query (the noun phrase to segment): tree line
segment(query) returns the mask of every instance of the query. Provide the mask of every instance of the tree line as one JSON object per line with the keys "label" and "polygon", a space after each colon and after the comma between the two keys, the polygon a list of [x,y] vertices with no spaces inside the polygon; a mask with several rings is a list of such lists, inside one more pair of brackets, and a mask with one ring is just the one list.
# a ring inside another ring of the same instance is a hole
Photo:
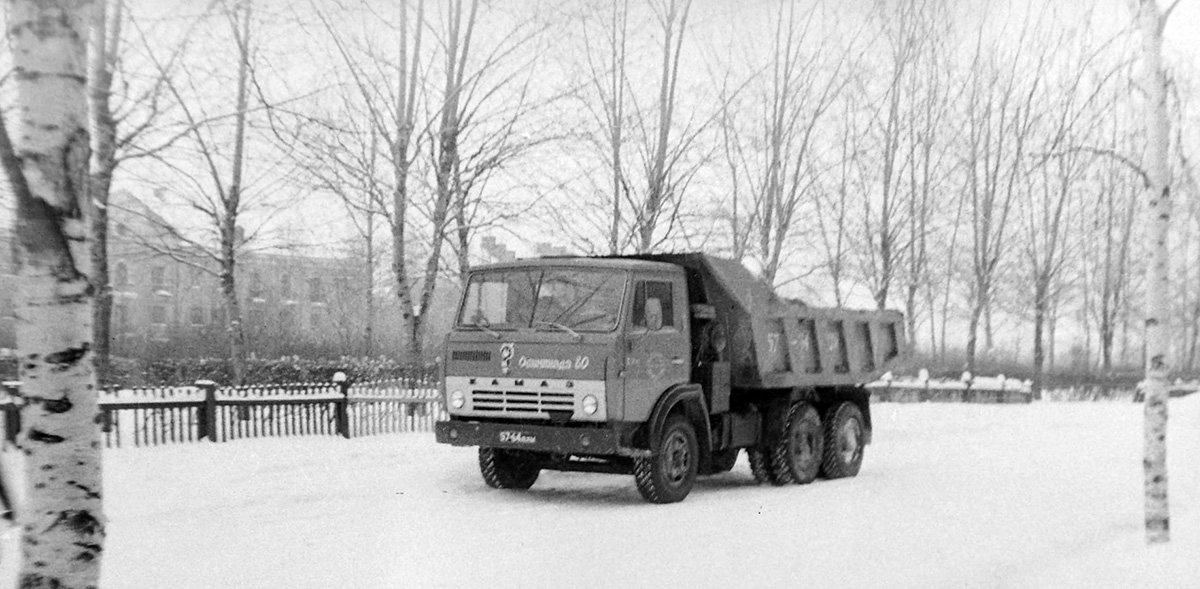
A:
{"label": "tree line", "polygon": [[[248,352],[239,298],[237,258],[260,248],[336,247],[352,256],[371,285],[361,296],[369,318],[388,300],[399,310],[403,358],[432,355],[427,311],[445,285],[461,280],[471,265],[488,260],[481,237],[520,242],[529,232],[584,255],[698,249],[756,262],[776,288],[816,303],[901,308],[922,355],[974,371],[980,359],[1031,358],[1037,376],[1057,361],[1106,372],[1141,361],[1138,269],[1142,131],[1136,109],[1136,36],[1129,19],[1105,6],[990,6],[974,12],[941,0],[847,4],[772,2],[734,8],[682,0],[541,2],[514,7],[469,0],[415,1],[386,6],[368,1],[289,3],[228,1],[174,10],[113,0],[96,12],[89,67],[89,110],[95,135],[91,175],[96,347],[99,374],[106,374],[112,301],[107,269],[108,192],[116,185],[164,195],[160,230],[146,244],[213,275],[224,295],[228,346],[235,374]],[[1185,370],[1196,369],[1200,291],[1183,279],[1172,288],[1169,336]],[[1189,70],[1172,65],[1169,108],[1179,130],[1190,123]],[[1195,192],[1187,135],[1180,130],[1169,143],[1178,191]],[[1200,216],[1189,206],[1172,257],[1184,278],[1200,252],[1187,236]],[[286,209],[322,210],[323,223],[296,229]],[[367,350],[377,321],[366,320]]]}
{"label": "tree line", "polygon": [[[1032,323],[1035,373],[1055,357],[1056,330],[1070,328],[1098,346],[1103,369],[1138,345],[1128,328],[1136,318],[1145,321],[1147,539],[1166,541],[1165,384],[1173,354],[1194,368],[1200,295],[1187,278],[1198,256],[1190,231],[1197,221],[1186,67],[1162,64],[1163,30],[1174,7],[1141,0],[1132,19],[1096,7],[1014,6],[971,10],[940,0],[829,5],[770,2],[746,8],[670,0],[490,4],[476,0],[298,3],[215,0],[202,6],[127,5],[123,0],[10,0],[6,5],[6,107],[0,132],[0,154],[16,214],[22,430],[15,443],[24,465],[0,472],[6,522],[16,517],[25,539],[18,571],[21,586],[96,586],[104,536],[92,363],[104,375],[110,299],[105,244],[112,186],[122,183],[165,189],[152,247],[216,276],[226,300],[233,380],[244,378],[245,341],[239,304],[237,259],[255,247],[290,245],[276,219],[307,197],[326,213],[339,205],[364,252],[363,269],[374,281],[378,252],[390,252],[390,285],[378,290],[401,301],[408,359],[421,356],[426,313],[443,277],[458,279],[478,260],[482,235],[537,231],[587,254],[702,249],[756,262],[773,285],[824,302],[903,307],[917,344],[945,355],[957,325],[966,324],[966,367],[997,346],[996,337]],[[1187,196],[1183,222],[1171,225],[1173,191]],[[313,233],[334,233],[332,221]]]}

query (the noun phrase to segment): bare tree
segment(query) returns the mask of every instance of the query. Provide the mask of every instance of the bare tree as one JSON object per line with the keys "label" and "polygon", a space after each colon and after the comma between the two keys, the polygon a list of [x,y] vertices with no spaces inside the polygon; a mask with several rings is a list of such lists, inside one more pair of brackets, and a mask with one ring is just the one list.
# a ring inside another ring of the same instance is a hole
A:
{"label": "bare tree", "polygon": [[[232,114],[211,117],[206,112],[212,106],[199,100],[198,72],[190,72],[187,80],[179,81],[167,75],[167,63],[155,59],[158,71],[183,115],[187,156],[179,149],[183,162],[177,163],[156,155],[155,159],[183,181],[172,193],[193,214],[198,213],[215,239],[209,239],[162,216],[152,215],[145,218],[159,229],[156,235],[142,237],[143,244],[182,263],[217,276],[225,309],[228,350],[235,384],[243,384],[246,373],[247,342],[237,284],[238,258],[253,234],[247,236],[239,221],[249,205],[250,182],[246,178],[248,123],[253,80],[252,75],[255,41],[252,37],[252,0],[232,0],[223,7],[222,17],[227,21],[235,48],[236,68]],[[281,176],[275,166],[263,166],[255,181]],[[206,181],[194,175],[190,166],[196,161],[200,162]],[[222,123],[232,117],[233,129],[226,129]],[[144,214],[141,209],[128,209],[131,214]]]}
{"label": "bare tree", "polygon": [[635,227],[637,236],[637,252],[649,252],[657,243],[655,233],[659,226],[664,207],[673,199],[679,199],[680,180],[674,172],[674,165],[677,155],[676,150],[671,149],[670,131],[674,121],[679,70],[679,62],[691,6],[691,0],[664,0],[655,10],[663,35],[663,48],[661,74],[655,121],[656,134],[648,145],[651,155],[646,163],[647,171],[647,186],[645,194],[636,211]]}
{"label": "bare tree", "polygon": [[1007,239],[1010,219],[1027,170],[1028,143],[1036,119],[1040,114],[1036,106],[1043,81],[1046,52],[1032,55],[1033,63],[1026,62],[1030,30],[1025,27],[1017,42],[1016,55],[1002,57],[996,48],[983,46],[981,31],[971,71],[967,102],[967,136],[966,157],[967,189],[972,230],[972,278],[970,285],[971,304],[966,347],[967,370],[974,372],[980,323],[990,311],[1002,262],[1011,248]]}
{"label": "bare tree", "polygon": [[817,182],[816,140],[824,118],[850,80],[845,71],[851,50],[834,51],[827,56],[822,49],[806,55],[801,46],[816,15],[815,10],[806,15],[797,15],[794,2],[782,2],[778,9],[772,50],[770,87],[764,124],[766,150],[756,211],[759,253],[763,262],[763,277],[769,283],[775,283],[793,222],[803,202],[811,199]]}
{"label": "bare tree", "polygon": [[[317,135],[301,139],[307,150],[299,154],[308,169],[324,187],[336,192],[350,210],[366,216],[381,215],[390,230],[392,284],[399,306],[405,338],[402,354],[412,362],[422,356],[422,317],[414,308],[414,289],[410,275],[410,203],[415,198],[411,187],[416,156],[426,129],[417,121],[419,89],[422,78],[422,34],[426,26],[424,0],[418,0],[414,8],[407,2],[400,3],[394,58],[379,54],[371,47],[379,43],[356,43],[335,26],[331,16],[314,6],[314,10],[322,25],[322,34],[335,44],[349,81],[342,87],[345,109],[317,125]],[[375,142],[382,140],[387,146],[386,170],[379,170]],[[440,242],[443,234],[439,232],[433,241]],[[356,222],[361,229],[371,225]]]}
{"label": "bare tree", "polygon": [[133,160],[152,156],[171,146],[186,134],[186,126],[167,118],[174,110],[166,79],[179,65],[190,40],[192,29],[204,19],[202,15],[194,18],[182,31],[173,31],[180,39],[171,45],[158,75],[145,76],[145,69],[137,70],[135,65],[146,65],[132,55],[127,25],[132,25],[143,50],[150,52],[159,51],[151,46],[161,39],[152,39],[127,8],[124,0],[103,0],[98,2],[91,28],[92,44],[89,56],[89,112],[92,140],[92,155],[90,163],[89,196],[92,233],[92,277],[96,298],[93,310],[93,323],[96,372],[98,382],[107,384],[110,361],[110,330],[113,296],[109,282],[108,253],[109,197],[115,175],[122,165]]}
{"label": "bare tree", "polygon": [[[952,103],[957,97],[952,87],[951,62],[947,46],[953,36],[951,20],[942,2],[928,2],[917,6],[918,25],[926,39],[919,45],[904,82],[911,103],[905,117],[907,148],[907,179],[898,176],[898,196],[904,200],[906,228],[903,265],[900,278],[903,284],[905,314],[909,337],[916,343],[922,290],[928,295],[933,283],[930,266],[934,219],[939,197],[946,193],[944,184],[950,175],[948,141],[953,129],[944,122],[950,112]],[[935,349],[937,341],[932,299],[926,296],[930,333],[930,350]]]}
{"label": "bare tree", "polygon": [[93,340],[95,348],[95,368],[98,382],[106,383],[108,375],[110,348],[110,329],[112,310],[112,293],[109,281],[107,240],[108,226],[108,196],[117,162],[116,153],[116,121],[110,105],[113,81],[113,73],[118,57],[124,1],[116,0],[109,12],[107,0],[102,0],[97,4],[92,25],[92,47],[90,52],[89,93],[92,145],[90,185],[92,248],[91,254],[93,287],[96,297],[93,309]]}
{"label": "bare tree", "polygon": [[[1073,254],[1077,240],[1069,240],[1069,229],[1074,226],[1070,218],[1082,208],[1074,200],[1088,167],[1096,158],[1075,150],[1062,151],[1062,147],[1080,143],[1091,143],[1086,138],[1095,133],[1104,111],[1113,105],[1103,104],[1108,82],[1119,74],[1121,68],[1109,68],[1107,72],[1095,72],[1096,62],[1102,57],[1104,47],[1091,47],[1085,31],[1073,31],[1062,38],[1080,37],[1080,47],[1060,47],[1053,52],[1067,57],[1049,98],[1055,102],[1044,106],[1048,113],[1044,153],[1034,156],[1024,207],[1024,254],[1033,288],[1034,335],[1033,342],[1033,396],[1040,399],[1046,360],[1045,331],[1063,271]],[[1097,73],[1101,74],[1092,82],[1084,81]]]}
{"label": "bare tree", "polygon": [[1168,346],[1165,329],[1169,280],[1169,260],[1167,242],[1171,217],[1170,173],[1168,160],[1169,128],[1167,105],[1167,81],[1162,62],[1162,35],[1164,26],[1178,0],[1161,12],[1156,0],[1139,0],[1135,15],[1136,24],[1142,39],[1140,88],[1145,94],[1144,119],[1147,139],[1144,166],[1147,173],[1146,194],[1148,205],[1146,240],[1146,282],[1149,286],[1145,304],[1145,337],[1146,353],[1145,378],[1142,385],[1145,396],[1145,449],[1144,456],[1145,524],[1147,543],[1169,542],[1169,511],[1166,455],[1167,393],[1169,369]]}
{"label": "bare tree", "polygon": [[[488,7],[476,0],[457,1],[439,5],[443,12],[426,16],[424,2],[400,5],[398,25],[388,21],[366,4],[344,7],[341,12],[324,11],[314,5],[323,37],[332,41],[341,59],[341,111],[325,114],[304,113],[299,116],[307,130],[298,134],[304,168],[326,190],[338,195],[359,216],[381,215],[391,227],[395,286],[406,334],[405,356],[420,360],[428,324],[424,313],[433,303],[440,280],[452,271],[447,250],[457,259],[456,277],[462,278],[470,266],[470,244],[475,231],[508,218],[513,213],[482,195],[490,178],[546,139],[546,134],[521,128],[546,102],[529,99],[531,83],[535,78],[534,59],[523,59],[539,51],[526,51],[546,28],[538,21],[507,15],[518,23],[510,28],[480,30],[482,18],[499,23],[506,15],[484,13]],[[336,24],[362,12],[370,26],[383,26],[398,32],[399,58],[378,53],[378,37],[356,38]],[[389,155],[380,163],[371,142],[387,143]],[[434,36],[431,48],[423,49],[422,38],[427,31]],[[423,82],[441,77],[439,90]],[[371,225],[355,221],[362,230]]]}
{"label": "bare tree", "polygon": [[861,218],[864,226],[863,269],[877,307],[882,309],[886,307],[904,247],[902,240],[904,206],[899,194],[902,172],[906,162],[901,159],[906,85],[910,70],[924,47],[928,34],[927,6],[922,3],[897,3],[876,2],[874,17],[879,24],[887,53],[886,85],[873,120],[877,142],[875,152],[880,162],[877,194],[868,192],[863,195],[863,210]]}
{"label": "bare tree", "polygon": [[851,241],[849,234],[850,228],[850,204],[853,200],[851,194],[853,177],[863,177],[858,171],[861,167],[859,142],[862,135],[857,128],[855,114],[858,109],[852,96],[845,96],[841,133],[845,139],[842,143],[836,166],[836,179],[821,184],[814,200],[820,246],[825,255],[825,267],[834,293],[833,300],[835,306],[841,307],[845,301],[844,280],[847,273],[846,260]]}
{"label": "bare tree", "polygon": [[100,438],[95,418],[98,412],[92,356],[90,258],[87,193],[89,145],[86,82],[86,43],[93,4],[89,1],[9,0],[6,29],[15,75],[11,78],[15,133],[8,132],[8,122],[0,118],[0,157],[17,203],[16,235],[19,272],[22,280],[18,295],[17,330],[22,386],[21,430],[14,449],[22,455],[25,469],[15,477],[6,472],[3,484],[24,486],[20,495],[6,488],[8,499],[25,496],[15,510],[23,537],[17,584],[22,587],[97,587],[106,526],[102,509]]}
{"label": "bare tree", "polygon": [[[1080,218],[1080,236],[1083,310],[1081,318],[1085,332],[1085,343],[1090,344],[1092,321],[1096,324],[1100,348],[1100,367],[1106,375],[1113,370],[1116,337],[1122,326],[1128,322],[1131,294],[1131,266],[1138,209],[1137,195],[1145,174],[1140,168],[1127,165],[1105,165],[1096,170],[1093,182],[1099,195],[1093,206],[1086,209]],[[1107,137],[1093,153],[1104,156],[1106,161],[1112,161],[1107,155],[1129,151],[1126,143],[1131,139],[1122,135],[1125,121],[1120,118],[1120,110],[1115,108],[1107,127]],[[1116,87],[1113,98],[1124,96],[1124,90]],[[1122,157],[1116,162],[1129,161]]]}
{"label": "bare tree", "polygon": [[[687,100],[696,94],[680,90],[689,86],[689,78],[683,71],[685,46],[689,38],[692,0],[656,0],[646,3],[606,0],[602,10],[588,11],[581,21],[584,32],[584,82],[572,90],[593,127],[581,130],[575,124],[571,136],[580,143],[563,142],[565,157],[575,160],[581,170],[581,189],[569,181],[562,184],[574,193],[566,211],[550,205],[546,212],[584,251],[616,253],[653,251],[669,243],[687,243],[711,233],[712,222],[687,223],[704,205],[682,197],[711,155],[719,150],[718,143],[707,144],[701,139],[722,117],[722,106],[731,96],[725,93],[711,110],[702,100]],[[630,56],[653,54],[661,55],[656,68],[639,68],[640,61]],[[653,78],[655,91],[639,85]]]}

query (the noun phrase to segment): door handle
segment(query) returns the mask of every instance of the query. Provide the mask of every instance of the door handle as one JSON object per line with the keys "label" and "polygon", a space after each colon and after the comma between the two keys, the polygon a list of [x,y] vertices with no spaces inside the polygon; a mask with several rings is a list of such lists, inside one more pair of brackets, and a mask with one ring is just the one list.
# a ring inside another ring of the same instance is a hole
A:
{"label": "door handle", "polygon": [[671,359],[671,363],[675,365],[682,365],[687,361],[683,358],[677,357]]}

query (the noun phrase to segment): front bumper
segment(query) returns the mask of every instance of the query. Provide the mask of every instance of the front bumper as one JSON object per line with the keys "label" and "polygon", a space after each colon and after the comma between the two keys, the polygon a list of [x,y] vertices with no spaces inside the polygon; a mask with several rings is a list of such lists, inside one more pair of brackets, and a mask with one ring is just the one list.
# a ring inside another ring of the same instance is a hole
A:
{"label": "front bumper", "polygon": [[437,422],[435,429],[436,441],[457,446],[477,446],[520,449],[559,454],[614,455],[627,455],[634,452],[621,449],[619,432],[607,429],[562,427],[540,425],[506,424],[466,421]]}

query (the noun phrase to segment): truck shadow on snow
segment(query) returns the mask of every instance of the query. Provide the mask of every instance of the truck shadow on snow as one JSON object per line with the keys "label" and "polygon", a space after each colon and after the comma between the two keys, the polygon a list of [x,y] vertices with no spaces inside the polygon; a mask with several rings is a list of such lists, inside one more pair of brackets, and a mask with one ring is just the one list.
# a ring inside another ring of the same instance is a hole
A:
{"label": "truck shadow on snow", "polygon": [[[546,472],[531,489],[520,491],[491,489],[477,478],[473,480],[456,479],[453,486],[465,495],[485,500],[492,496],[505,501],[519,501],[524,503],[589,506],[648,505],[639,493],[631,477],[615,477],[603,474],[562,472]],[[698,478],[693,489],[683,504],[708,496],[730,492],[744,492],[749,488],[771,486],[757,484],[749,472],[733,472],[719,475]]]}

